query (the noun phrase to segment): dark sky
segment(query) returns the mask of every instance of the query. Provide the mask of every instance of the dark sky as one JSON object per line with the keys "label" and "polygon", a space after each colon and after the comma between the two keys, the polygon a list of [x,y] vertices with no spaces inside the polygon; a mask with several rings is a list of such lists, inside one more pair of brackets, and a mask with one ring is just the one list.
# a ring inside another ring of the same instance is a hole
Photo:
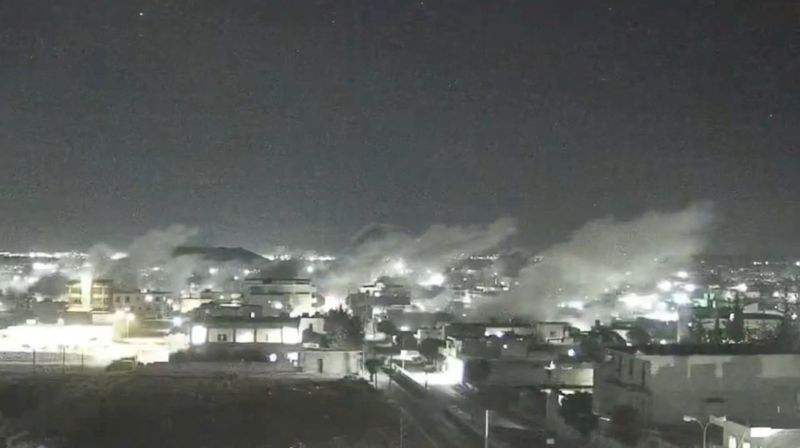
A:
{"label": "dark sky", "polygon": [[0,5],[0,248],[82,248],[96,241],[123,242],[154,227],[178,223],[201,227],[209,241],[263,248],[279,243],[324,249],[337,248],[364,224],[380,220],[420,230],[432,223],[482,223],[507,215],[520,219],[520,242],[539,248],[560,239],[587,220],[610,214],[626,218],[649,209],[676,209],[691,200],[714,200],[718,213],[717,251],[792,251],[800,248],[800,7],[796,1],[542,1],[538,0],[362,1],[186,1],[177,2],[7,0]]}

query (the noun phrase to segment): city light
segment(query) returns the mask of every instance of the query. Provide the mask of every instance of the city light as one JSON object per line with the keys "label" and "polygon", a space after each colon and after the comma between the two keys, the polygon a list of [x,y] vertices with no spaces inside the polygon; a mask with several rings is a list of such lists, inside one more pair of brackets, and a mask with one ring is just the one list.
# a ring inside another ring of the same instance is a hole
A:
{"label": "city light", "polygon": [[668,280],[662,280],[664,281],[660,281],[657,285],[658,289],[664,292],[668,292],[672,290],[673,286],[672,282]]}
{"label": "city light", "polygon": [[190,335],[190,341],[192,345],[201,345],[206,343],[208,330],[205,326],[199,325],[195,325],[191,328]]}

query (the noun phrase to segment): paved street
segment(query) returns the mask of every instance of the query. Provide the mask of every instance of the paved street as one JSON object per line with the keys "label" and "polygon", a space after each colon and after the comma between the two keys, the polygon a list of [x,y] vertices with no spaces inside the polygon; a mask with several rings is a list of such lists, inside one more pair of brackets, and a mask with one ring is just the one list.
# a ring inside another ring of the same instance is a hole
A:
{"label": "paved street", "polygon": [[378,388],[384,391],[389,398],[400,407],[413,426],[421,432],[430,445],[439,448],[468,448],[472,447],[479,448],[483,446],[483,439],[470,430],[453,422],[445,413],[448,404],[429,396],[418,397],[407,389],[390,380],[389,376],[382,372],[378,376]]}

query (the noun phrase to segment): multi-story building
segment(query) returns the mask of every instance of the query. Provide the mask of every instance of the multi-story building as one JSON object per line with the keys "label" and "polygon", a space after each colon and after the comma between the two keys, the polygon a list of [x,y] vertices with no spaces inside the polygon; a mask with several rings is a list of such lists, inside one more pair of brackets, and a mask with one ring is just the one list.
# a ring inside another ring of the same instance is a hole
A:
{"label": "multi-story building", "polygon": [[636,351],[616,349],[610,351],[604,362],[598,363],[595,368],[594,389],[594,411],[602,417],[610,417],[617,407],[632,407],[645,425],[656,426],[680,423],[685,415],[705,419],[710,415],[726,416],[732,420],[749,422],[752,426],[784,428],[794,427],[800,416],[800,354],[790,353],[766,352],[765,349],[742,344],[719,347],[709,346],[662,345],[640,348]]}
{"label": "multi-story building", "polygon": [[104,279],[92,279],[87,277],[80,280],[76,280],[68,282],[66,288],[66,293],[69,311],[109,311],[111,308],[113,288],[113,281]]}
{"label": "multi-story building", "polygon": [[162,318],[168,315],[171,309],[171,293],[163,291],[143,290],[133,290],[129,291],[114,291],[113,296],[112,307],[114,311],[128,311],[133,313],[138,317],[144,319],[153,319]]}
{"label": "multi-story building", "polygon": [[250,305],[257,305],[262,307],[262,316],[275,316],[287,313],[293,316],[299,316],[305,314],[312,314],[316,312],[318,304],[316,287],[306,278],[267,278],[251,277],[244,280],[243,285],[243,303]]}

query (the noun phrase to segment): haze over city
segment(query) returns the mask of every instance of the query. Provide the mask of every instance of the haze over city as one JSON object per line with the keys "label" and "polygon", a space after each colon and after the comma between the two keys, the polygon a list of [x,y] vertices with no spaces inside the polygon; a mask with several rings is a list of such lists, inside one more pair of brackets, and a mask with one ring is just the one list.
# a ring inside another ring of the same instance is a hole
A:
{"label": "haze over city", "polygon": [[800,444],[800,108],[800,5],[797,1],[671,0],[667,2],[519,0],[330,1],[10,0],[0,2],[0,445],[13,448],[126,447],[456,448],[797,448]]}

